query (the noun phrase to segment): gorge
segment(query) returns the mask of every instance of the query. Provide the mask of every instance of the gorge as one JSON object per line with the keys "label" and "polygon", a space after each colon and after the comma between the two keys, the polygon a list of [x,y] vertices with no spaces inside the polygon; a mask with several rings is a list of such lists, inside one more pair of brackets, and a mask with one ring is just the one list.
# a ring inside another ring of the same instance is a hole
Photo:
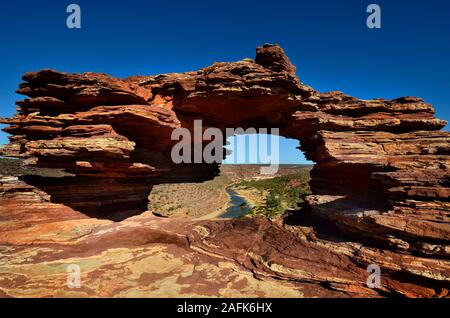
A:
{"label": "gorge", "polygon": [[[71,174],[63,177],[3,176],[0,181],[0,244],[2,256],[0,263],[0,296],[32,295],[37,296],[75,295],[80,296],[163,296],[178,295],[224,296],[363,297],[397,296],[418,297],[448,297],[450,278],[450,134],[442,129],[447,123],[435,117],[432,105],[416,97],[362,100],[337,92],[321,93],[301,82],[292,63],[278,45],[266,44],[256,49],[256,59],[217,63],[197,71],[120,79],[97,73],[71,74],[47,70],[25,74],[17,92],[29,97],[17,103],[17,115],[0,120],[9,126],[3,130],[11,134],[10,143],[1,149],[1,155],[25,159],[26,165],[38,168],[57,168]],[[299,140],[306,157],[314,162],[310,184],[312,194],[306,197],[305,209],[276,220],[261,217],[205,221],[160,219],[147,210],[149,193],[154,185],[178,182],[198,182],[212,179],[220,173],[218,163],[175,164],[171,160],[172,130],[183,127],[193,132],[193,122],[202,119],[204,128],[279,128],[281,136]],[[68,290],[64,285],[64,265],[75,261],[86,271],[82,290]],[[382,271],[381,288],[368,288],[366,267],[376,263]],[[105,282],[120,276],[109,285]]]}

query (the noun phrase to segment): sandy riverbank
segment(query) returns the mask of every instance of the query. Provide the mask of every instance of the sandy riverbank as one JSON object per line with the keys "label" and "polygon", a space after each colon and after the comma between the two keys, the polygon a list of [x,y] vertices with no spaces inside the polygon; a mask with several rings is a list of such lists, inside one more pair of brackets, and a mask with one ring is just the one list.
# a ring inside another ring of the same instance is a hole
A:
{"label": "sandy riverbank", "polygon": [[[256,206],[263,205],[265,202],[265,198],[267,194],[264,190],[263,192],[255,189],[248,189],[237,187],[232,187],[228,188],[233,190],[236,194],[245,200],[250,209]],[[232,199],[228,191],[225,191],[229,199],[227,203],[222,206],[221,208],[213,212],[194,219],[197,220],[201,220],[220,219],[222,214],[226,213],[227,209],[232,205],[231,201]]]}
{"label": "sandy riverbank", "polygon": [[[193,219],[196,220],[204,220],[219,219],[220,217],[220,215],[224,214],[230,205],[230,200],[225,204],[219,209],[211,213],[195,218]],[[227,194],[228,198],[230,199],[230,197],[228,193]]]}
{"label": "sandy riverbank", "polygon": [[248,189],[240,187],[233,187],[232,189],[240,196],[245,199],[250,207],[252,207],[264,205],[267,194],[266,191],[262,191],[252,188]]}

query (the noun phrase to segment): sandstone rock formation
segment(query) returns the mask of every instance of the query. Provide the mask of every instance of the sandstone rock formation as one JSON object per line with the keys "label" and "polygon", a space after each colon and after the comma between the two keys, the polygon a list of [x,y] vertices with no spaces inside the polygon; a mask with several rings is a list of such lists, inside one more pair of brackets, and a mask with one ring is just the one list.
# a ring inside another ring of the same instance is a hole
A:
{"label": "sandstone rock formation", "polygon": [[[55,213],[54,208],[71,214],[81,212],[76,218],[99,217],[117,221],[146,210],[148,194],[154,184],[206,180],[218,175],[216,164],[175,164],[170,161],[171,133],[177,127],[192,128],[193,119],[203,119],[205,127],[279,127],[282,136],[299,139],[307,158],[315,162],[311,183],[313,194],[307,198],[308,210],[279,224],[258,219],[201,223],[187,222],[177,235],[186,235],[189,247],[200,253],[233,261],[258,275],[281,278],[303,287],[311,283],[316,289],[306,295],[347,295],[371,296],[395,294],[410,296],[448,296],[450,277],[450,182],[450,134],[439,130],[447,123],[434,117],[434,108],[419,98],[403,97],[392,100],[360,100],[339,92],[319,93],[296,78],[295,69],[281,48],[275,45],[258,47],[255,60],[246,59],[231,63],[217,63],[195,72],[117,79],[100,73],[70,74],[47,70],[25,74],[18,92],[30,97],[18,103],[16,117],[0,121],[10,125],[4,130],[11,134],[10,144],[3,148],[1,155],[24,158],[29,166],[63,169],[74,176],[61,178],[31,177],[2,181],[2,217],[10,220],[5,205],[23,212],[35,205],[44,206],[39,213]],[[383,287],[376,291],[365,287],[365,269],[369,263],[379,264],[385,274]],[[14,226],[1,229],[3,244],[17,244],[14,221]],[[31,224],[47,218],[43,214],[25,218]],[[335,229],[332,236],[322,233],[322,227]],[[255,240],[237,240],[236,236],[255,236]],[[75,244],[83,244],[84,238],[80,237]],[[61,212],[60,218],[64,219],[67,213]]]}

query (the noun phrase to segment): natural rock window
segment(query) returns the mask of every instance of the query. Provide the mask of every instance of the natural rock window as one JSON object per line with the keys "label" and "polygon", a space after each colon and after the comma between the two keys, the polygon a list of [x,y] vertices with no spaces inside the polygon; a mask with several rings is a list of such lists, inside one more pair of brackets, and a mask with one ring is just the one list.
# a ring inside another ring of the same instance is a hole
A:
{"label": "natural rock window", "polygon": [[[447,122],[435,118],[433,107],[418,97],[402,97],[391,100],[380,99],[360,100],[340,92],[319,92],[300,81],[295,68],[279,46],[267,44],[257,48],[255,60],[245,59],[237,62],[217,63],[197,71],[149,76],[134,76],[122,79],[96,73],[70,74],[47,70],[25,74],[17,92],[29,98],[19,102],[16,116],[0,120],[9,126],[3,129],[10,134],[10,143],[0,151],[3,156],[23,158],[27,166],[62,169],[72,175],[61,178],[45,177],[6,179],[1,182],[3,198],[18,197],[20,202],[53,202],[94,217],[121,220],[146,210],[152,186],[177,182],[204,182],[219,175],[219,164],[175,164],[170,160],[171,132],[178,127],[190,128],[195,119],[202,119],[205,125],[222,129],[230,127],[279,127],[281,136],[298,140],[307,159],[315,162],[310,184],[312,194],[305,198],[309,212],[315,221],[331,224],[352,238],[352,243],[342,245],[332,242],[315,245],[321,238],[301,227],[295,237],[282,230],[280,225],[259,219],[208,224],[208,229],[199,230],[183,241],[176,235],[167,240],[183,246],[188,241],[200,248],[236,260],[248,268],[257,269],[284,279],[300,275],[311,266],[317,268],[313,274],[300,278],[312,282],[326,282],[332,289],[367,295],[375,292],[363,286],[365,270],[358,264],[382,260],[383,270],[388,272],[383,293],[396,292],[409,295],[448,295],[449,268],[448,261],[450,230],[450,185],[450,134],[441,130]],[[264,232],[261,245],[256,247],[237,237],[254,236]],[[275,262],[281,262],[278,249],[290,252],[286,267],[277,267]],[[329,281],[329,270],[347,268],[338,280]],[[258,248],[240,260],[235,251],[247,250]],[[321,256],[308,254],[312,245]],[[384,250],[370,249],[368,245],[374,245]]]}

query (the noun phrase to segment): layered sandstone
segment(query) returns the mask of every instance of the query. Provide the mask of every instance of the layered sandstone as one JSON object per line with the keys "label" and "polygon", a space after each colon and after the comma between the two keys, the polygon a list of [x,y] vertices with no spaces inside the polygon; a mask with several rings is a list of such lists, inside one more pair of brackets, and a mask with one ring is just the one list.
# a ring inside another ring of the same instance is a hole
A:
{"label": "layered sandstone", "polygon": [[[393,99],[360,100],[339,92],[319,93],[296,78],[296,70],[280,47],[271,44],[258,48],[255,60],[247,59],[238,62],[218,63],[194,72],[132,77],[119,79],[96,73],[70,74],[47,70],[25,74],[18,92],[29,97],[19,102],[16,117],[0,121],[10,125],[4,130],[11,134],[10,144],[3,148],[2,155],[24,158],[28,166],[63,169],[74,176],[62,178],[26,177],[3,185],[2,199],[12,204],[26,193],[39,193],[39,202],[49,201],[67,206],[88,216],[121,220],[137,212],[145,212],[149,193],[154,184],[206,180],[218,174],[217,164],[174,164],[170,158],[172,131],[180,126],[192,129],[194,119],[204,119],[203,127],[278,127],[283,136],[299,139],[307,158],[315,162],[311,183],[313,194],[307,198],[309,226],[263,225],[259,230],[271,236],[260,238],[261,247],[241,260],[236,253],[247,248],[231,238],[237,235],[249,235],[261,221],[249,220],[235,227],[223,223],[204,226],[209,234],[193,238],[194,246],[209,254],[222,255],[258,273],[316,284],[325,284],[333,290],[344,290],[345,294],[374,296],[373,292],[363,286],[364,266],[371,262],[379,264],[388,274],[388,287],[374,292],[380,295],[397,293],[409,296],[447,296],[450,277],[450,204],[449,199],[450,133],[441,131],[447,122],[434,117],[434,108],[420,98],[404,97]],[[285,249],[292,249],[289,261],[271,250],[278,244],[276,237],[284,237],[288,229],[295,232],[300,228],[299,239],[289,238]],[[314,228],[322,224],[340,230],[340,238],[353,243],[339,244],[328,238],[319,238]],[[322,260],[326,265],[315,272],[306,271],[309,265]],[[299,255],[306,250],[317,250],[317,255],[307,260]]]}
{"label": "layered sandstone", "polygon": [[[426,257],[396,252],[345,239],[332,229],[317,222],[304,213],[273,221],[262,218],[248,218],[227,220],[197,221],[186,219],[163,219],[146,212],[119,222],[112,220],[91,218],[62,204],[51,203],[47,193],[13,177],[1,177],[0,188],[4,196],[0,197],[0,247],[2,254],[0,261],[0,297],[226,297],[372,297],[395,296],[418,297],[448,297],[448,285],[450,265],[444,258]],[[368,264],[378,264],[381,268],[381,287],[371,289],[366,285]],[[81,267],[81,288],[67,287],[67,267],[74,264]]]}

